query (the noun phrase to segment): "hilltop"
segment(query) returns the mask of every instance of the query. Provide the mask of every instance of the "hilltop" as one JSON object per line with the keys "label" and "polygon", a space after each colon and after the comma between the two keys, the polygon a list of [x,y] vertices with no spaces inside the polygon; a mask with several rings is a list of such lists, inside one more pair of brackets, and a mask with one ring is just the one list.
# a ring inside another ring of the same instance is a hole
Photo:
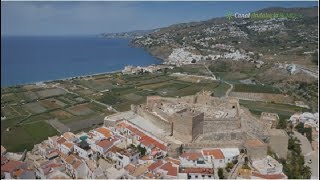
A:
{"label": "hilltop", "polygon": [[[163,60],[165,64],[170,64],[178,66],[185,66],[206,63],[216,76],[221,72],[248,72],[247,75],[253,80],[264,84],[268,84],[278,88],[284,93],[292,95],[299,100],[307,101],[317,108],[317,99],[318,95],[317,91],[318,67],[318,7],[302,8],[289,8],[271,7],[254,12],[257,13],[275,13],[290,17],[286,18],[267,18],[263,19],[251,18],[233,18],[221,17],[210,19],[206,21],[177,24],[162,28],[156,31],[132,39],[133,45],[143,48],[156,57]],[[292,14],[296,17],[292,19]]]}

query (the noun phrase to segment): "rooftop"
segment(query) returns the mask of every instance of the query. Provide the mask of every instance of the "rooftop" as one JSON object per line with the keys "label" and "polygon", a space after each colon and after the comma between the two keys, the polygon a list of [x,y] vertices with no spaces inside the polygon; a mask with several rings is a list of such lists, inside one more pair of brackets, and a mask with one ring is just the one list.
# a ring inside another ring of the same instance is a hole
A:
{"label": "rooftop", "polygon": [[102,147],[103,148],[109,147],[113,145],[118,139],[116,138],[112,138],[114,139],[104,139],[98,142],[97,145],[98,146]]}
{"label": "rooftop", "polygon": [[163,165],[163,161],[159,160],[160,161],[157,161],[150,165],[148,168],[149,171],[152,171],[159,167]]}
{"label": "rooftop", "polygon": [[270,156],[268,156],[265,158],[256,160],[252,162],[252,166],[260,172],[265,169],[278,167],[281,166],[282,168],[282,166],[278,161],[274,159]]}
{"label": "rooftop", "polygon": [[208,150],[203,150],[203,155],[206,156],[212,156],[216,159],[223,159],[225,158],[223,152],[219,149],[206,149]]}
{"label": "rooftop", "polygon": [[247,140],[245,143],[245,146],[252,147],[261,147],[266,146],[266,144],[257,139],[249,139],[251,140]]}
{"label": "rooftop", "polygon": [[182,173],[189,173],[187,174],[191,173],[192,175],[192,173],[197,174],[208,174],[213,175],[214,170],[211,168],[180,168],[179,172]]}
{"label": "rooftop", "polygon": [[126,149],[120,149],[118,152],[119,154],[124,155],[128,157],[132,156],[140,152],[139,151],[136,147],[130,147]]}
{"label": "rooftop", "polygon": [[167,175],[172,176],[177,176],[178,171],[178,167],[176,166],[172,166],[174,165],[170,162],[167,162],[167,163],[160,167],[160,169],[167,171]]}
{"label": "rooftop", "polygon": [[107,128],[105,127],[100,127],[94,130],[102,134],[107,138],[111,137],[112,135],[111,131]]}
{"label": "rooftop", "polygon": [[64,137],[59,137],[57,140],[58,145],[59,144],[62,144],[67,141]]}
{"label": "rooftop", "polygon": [[1,172],[10,172],[14,171],[14,170],[19,168],[19,167],[24,163],[20,161],[10,160],[8,162],[3,165],[1,165]]}
{"label": "rooftop", "polygon": [[197,152],[193,152],[195,153],[184,153],[180,155],[180,157],[185,158],[189,160],[193,161],[197,160],[202,157],[202,154]]}

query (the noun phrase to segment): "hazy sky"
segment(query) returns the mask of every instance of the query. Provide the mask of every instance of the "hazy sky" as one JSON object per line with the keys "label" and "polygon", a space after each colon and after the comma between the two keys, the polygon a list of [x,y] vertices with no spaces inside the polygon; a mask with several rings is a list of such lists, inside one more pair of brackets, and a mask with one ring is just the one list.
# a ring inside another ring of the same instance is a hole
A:
{"label": "hazy sky", "polygon": [[5,2],[1,1],[1,35],[80,35],[99,34],[105,32],[121,32],[135,30],[151,29],[166,26],[177,23],[204,20],[216,17],[224,16],[229,12],[236,12],[243,13],[250,12],[267,7],[308,7],[317,5],[317,1],[311,2],[241,2],[105,2],[61,2],[57,1],[49,2]]}

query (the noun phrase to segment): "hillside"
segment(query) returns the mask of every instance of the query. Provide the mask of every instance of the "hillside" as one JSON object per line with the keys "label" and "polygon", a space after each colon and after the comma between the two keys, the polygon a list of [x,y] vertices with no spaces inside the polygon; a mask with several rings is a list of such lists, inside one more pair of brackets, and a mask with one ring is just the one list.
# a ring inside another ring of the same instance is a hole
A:
{"label": "hillside", "polygon": [[[316,88],[318,77],[318,7],[302,8],[284,8],[274,7],[260,10],[254,13],[275,13],[290,17],[288,18],[264,18],[266,19],[253,18],[241,19],[232,17],[231,19],[225,17],[215,18],[205,21],[177,24],[162,28],[157,31],[134,38],[132,40],[133,45],[143,48],[156,57],[160,58],[167,64],[172,64],[178,66],[184,66],[190,64],[207,63],[210,67],[220,66],[222,63],[229,68],[222,71],[240,72],[243,71],[255,71],[250,77],[262,83],[271,85],[281,89],[282,92],[287,93],[293,96],[298,100],[303,100],[309,102],[313,107],[317,107],[318,88]],[[292,19],[292,13],[296,17]]]}

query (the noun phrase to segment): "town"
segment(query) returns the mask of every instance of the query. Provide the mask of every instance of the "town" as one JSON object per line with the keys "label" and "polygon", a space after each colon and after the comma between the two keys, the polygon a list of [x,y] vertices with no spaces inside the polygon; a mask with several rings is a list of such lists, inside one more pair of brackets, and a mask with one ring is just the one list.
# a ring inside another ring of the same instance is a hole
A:
{"label": "town", "polygon": [[[46,80],[35,74],[15,85],[1,86],[1,179],[319,179],[319,119],[318,84],[319,80],[318,53],[318,6],[298,7],[269,7],[252,12],[239,12],[232,18],[232,11],[225,16],[196,22],[174,24],[166,27],[150,26],[150,30],[138,30],[129,32],[100,29],[108,18],[101,15],[97,19],[100,35],[93,37],[72,37],[68,39],[51,37],[47,39],[35,38],[44,48],[43,52],[36,48],[36,54],[23,46],[22,51],[37,55],[28,59],[38,61],[42,55],[48,57],[49,52],[57,50],[65,58],[62,62],[71,66],[60,68],[35,67],[41,74],[47,73],[49,79],[55,75],[56,69],[60,70],[56,77],[65,79]],[[275,13],[300,15],[294,18],[283,17],[277,18],[256,18],[261,13]],[[108,11],[118,3],[98,2],[107,7]],[[33,11],[42,10],[43,6],[31,4]],[[135,3],[120,7],[137,8]],[[6,80],[20,80],[19,78],[6,76]],[[59,43],[68,44],[70,49],[62,47]],[[16,62],[18,68],[28,69]],[[93,20],[81,17],[81,21]],[[105,9],[99,7],[95,16],[100,11]],[[89,3],[76,12],[81,12]],[[115,23],[116,16],[110,16]],[[120,21],[124,25],[133,25]],[[64,17],[64,13],[56,17]],[[120,58],[119,53],[126,56]],[[22,38],[22,42],[29,42]]]}
{"label": "town", "polygon": [[[274,113],[262,113],[260,118],[256,118],[247,110],[240,107],[238,99],[233,97],[214,97],[214,92],[202,91],[194,95],[177,98],[171,98],[156,96],[148,96],[145,104],[131,105],[131,110],[105,116],[103,125],[87,132],[82,131],[75,134],[69,131],[48,138],[33,147],[31,151],[24,151],[24,153],[16,153],[6,152],[5,147],[1,146],[1,168],[2,178],[25,178],[29,179],[91,178],[95,179],[104,178],[112,179],[129,178],[202,179],[240,178],[287,179],[283,171],[283,166],[279,161],[288,157],[288,147],[291,139],[298,137],[299,141],[309,143],[308,139],[295,130],[288,134],[285,130],[275,128],[279,122],[279,116]],[[303,128],[312,128],[312,138],[318,140],[317,134],[318,130],[318,114],[303,113],[293,115],[289,120],[295,126],[300,123],[304,124]],[[310,150],[301,149],[303,153],[311,153],[318,150],[318,143],[314,142]],[[309,163],[317,163],[311,158]]]}

